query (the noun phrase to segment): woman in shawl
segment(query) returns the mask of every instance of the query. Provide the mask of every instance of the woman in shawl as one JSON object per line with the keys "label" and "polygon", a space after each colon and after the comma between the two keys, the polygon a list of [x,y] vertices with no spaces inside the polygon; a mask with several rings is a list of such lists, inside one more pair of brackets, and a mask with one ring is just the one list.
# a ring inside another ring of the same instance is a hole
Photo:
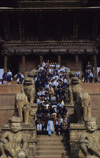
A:
{"label": "woman in shawl", "polygon": [[47,127],[48,135],[51,136],[52,134],[53,131],[54,133],[54,126],[53,122],[51,118],[50,117],[47,123]]}

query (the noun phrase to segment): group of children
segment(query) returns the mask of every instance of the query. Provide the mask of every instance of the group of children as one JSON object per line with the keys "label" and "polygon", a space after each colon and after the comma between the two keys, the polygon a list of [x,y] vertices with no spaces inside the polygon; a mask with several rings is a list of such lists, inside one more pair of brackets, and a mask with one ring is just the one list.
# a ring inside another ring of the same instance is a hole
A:
{"label": "group of children", "polygon": [[37,130],[37,134],[40,135],[44,135],[48,134],[50,136],[55,130],[57,134],[57,135],[66,134],[68,126],[68,121],[66,117],[67,110],[65,107],[65,88],[69,86],[68,83],[66,76],[66,70],[68,70],[70,69],[62,65],[61,68],[59,63],[49,63],[49,61],[48,60],[45,64],[43,61],[42,65],[39,65],[38,68],[37,73],[34,77],[35,81],[35,85],[37,94],[37,99],[38,109],[36,114],[37,116],[36,124]]}
{"label": "group of children", "polygon": [[[2,77],[3,77],[2,83],[5,84],[6,84],[6,80],[8,83],[9,84],[11,84],[12,79],[13,81],[12,75],[12,71],[11,73],[10,68],[7,73],[5,71],[4,73]],[[18,73],[13,77],[17,79],[17,83],[20,84],[22,84],[23,79],[24,81],[24,77],[23,73],[18,72]]]}

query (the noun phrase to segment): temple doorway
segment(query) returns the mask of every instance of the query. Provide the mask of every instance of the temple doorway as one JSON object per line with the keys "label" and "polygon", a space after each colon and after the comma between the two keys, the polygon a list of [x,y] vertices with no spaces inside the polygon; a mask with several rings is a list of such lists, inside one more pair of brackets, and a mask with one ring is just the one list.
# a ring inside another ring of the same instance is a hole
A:
{"label": "temple doorway", "polygon": [[58,62],[58,56],[53,54],[47,54],[49,55],[45,55],[44,54],[43,59],[46,63],[48,59],[50,63],[53,62]]}
{"label": "temple doorway", "polygon": [[85,72],[86,66],[88,63],[89,61],[93,68],[94,63],[93,59],[93,55],[86,54],[82,54],[81,56],[82,60],[82,64],[83,62],[82,67],[83,72]]}
{"label": "temple doorway", "polygon": [[19,70],[20,72],[19,67],[19,61],[21,60],[21,56],[17,55],[12,55],[8,57],[7,64],[7,68],[10,69],[13,75],[13,76],[18,73]]}

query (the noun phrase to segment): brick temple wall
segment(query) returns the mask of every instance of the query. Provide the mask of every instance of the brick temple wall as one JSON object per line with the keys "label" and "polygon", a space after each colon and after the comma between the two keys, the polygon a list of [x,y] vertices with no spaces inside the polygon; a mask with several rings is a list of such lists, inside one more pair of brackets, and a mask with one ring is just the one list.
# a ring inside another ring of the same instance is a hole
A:
{"label": "brick temple wall", "polygon": [[15,98],[16,93],[21,92],[21,86],[23,85],[13,84],[11,85],[0,85],[0,127],[1,127],[8,122],[8,119],[12,116],[14,112]]}
{"label": "brick temple wall", "polygon": [[97,122],[100,123],[100,83],[94,83],[90,84],[92,83],[88,83],[84,84],[83,82],[82,87],[83,91],[87,91],[89,93],[90,97],[90,103],[92,110],[92,116],[96,117],[97,118]]}

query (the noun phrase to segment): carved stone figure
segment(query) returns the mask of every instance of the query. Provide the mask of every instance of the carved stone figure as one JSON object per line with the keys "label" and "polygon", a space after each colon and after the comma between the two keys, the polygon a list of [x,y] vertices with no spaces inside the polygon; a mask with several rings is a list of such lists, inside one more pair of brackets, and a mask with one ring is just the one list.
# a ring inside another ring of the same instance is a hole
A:
{"label": "carved stone figure", "polygon": [[70,80],[69,78],[69,86],[68,90],[69,98],[71,105],[73,102],[73,101],[77,99],[77,95],[81,92],[80,80],[76,77],[73,76],[73,78],[72,76]]}
{"label": "carved stone figure", "polygon": [[13,116],[9,119],[10,125],[10,131],[6,131],[3,135],[0,141],[0,151],[2,155],[1,157],[6,157],[4,158],[10,157],[14,157],[12,158],[20,157],[18,158],[24,157],[22,158],[28,157],[28,147],[27,138],[25,134],[26,133],[21,132],[21,127],[22,129],[21,125],[22,119],[18,117],[14,116]]}
{"label": "carved stone figure", "polygon": [[100,158],[100,133],[97,129],[96,118],[94,117],[87,117],[85,122],[86,124],[86,130],[87,128],[86,132],[83,132],[80,137],[80,146],[83,153],[86,157],[87,158]]}
{"label": "carved stone figure", "polygon": [[30,102],[30,103],[34,103],[35,97],[35,88],[34,79],[30,77],[27,77],[23,82],[23,86],[25,94],[26,94]]}
{"label": "carved stone figure", "polygon": [[82,105],[83,109],[83,115],[84,121],[86,117],[90,117],[91,116],[91,112],[90,101],[90,97],[88,93],[89,92],[82,92],[78,94],[77,98],[77,102],[80,101]]}
{"label": "carved stone figure", "polygon": [[34,69],[30,72],[29,72],[28,76],[30,77],[34,77],[35,73],[36,75],[37,70],[35,69]]}
{"label": "carved stone figure", "polygon": [[21,119],[23,119],[23,111],[24,105],[25,107],[28,103],[28,99],[23,90],[23,89],[22,87],[21,93],[17,93],[15,98],[16,104],[16,106],[18,110],[18,114]]}
{"label": "carved stone figure", "polygon": [[85,120],[86,117],[90,117],[91,115],[90,99],[90,97],[88,93],[86,92],[80,92],[77,97],[77,99],[75,103],[74,108],[75,117],[78,123],[79,122],[83,122],[81,121]]}
{"label": "carved stone figure", "polygon": [[83,121],[83,110],[82,103],[81,99],[78,99],[75,103],[74,108],[74,112],[75,118],[77,123],[82,123]]}

